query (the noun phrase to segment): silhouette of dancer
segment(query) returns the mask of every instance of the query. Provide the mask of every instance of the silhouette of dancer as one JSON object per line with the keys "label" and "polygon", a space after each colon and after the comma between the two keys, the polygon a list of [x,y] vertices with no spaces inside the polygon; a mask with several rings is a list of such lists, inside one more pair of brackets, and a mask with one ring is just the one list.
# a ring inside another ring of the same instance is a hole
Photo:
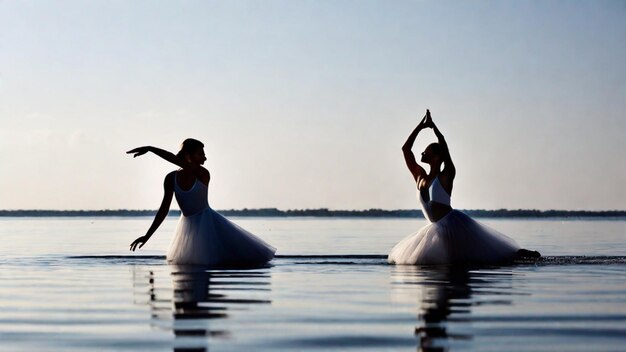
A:
{"label": "silhouette of dancer", "polygon": [[206,160],[203,143],[194,139],[186,139],[182,144],[179,152],[175,155],[167,151],[151,146],[146,146],[133,149],[127,152],[135,157],[151,152],[181,168],[166,175],[164,182],[164,197],[152,224],[145,235],[132,242],[130,246],[131,251],[142,247],[149,239],[167,216],[173,195],[175,196],[182,213],[167,254],[167,262],[175,264],[192,264],[229,267],[234,266],[242,267],[262,265],[272,259],[276,249],[254,235],[234,224],[215,211],[209,206],[207,196],[210,172],[202,166]]}
{"label": "silhouette of dancer", "polygon": [[[403,239],[392,249],[388,257],[388,262],[394,264],[481,264],[506,262],[522,257],[540,257],[538,252],[521,249],[514,240],[474,220],[465,214],[452,208],[450,201],[456,170],[451,158],[447,143],[432,119],[428,109],[426,115],[410,135],[402,148],[406,163],[416,183],[423,214],[429,222],[425,227]],[[429,174],[417,163],[411,149],[419,132],[426,128],[432,128],[438,139],[437,143],[429,144],[421,155],[421,161],[429,165],[430,169]]]}

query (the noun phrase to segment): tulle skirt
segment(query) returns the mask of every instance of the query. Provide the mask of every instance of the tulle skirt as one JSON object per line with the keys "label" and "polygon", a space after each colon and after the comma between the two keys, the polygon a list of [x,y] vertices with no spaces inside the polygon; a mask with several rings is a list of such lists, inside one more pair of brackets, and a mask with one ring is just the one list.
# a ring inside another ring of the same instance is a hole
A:
{"label": "tulle skirt", "polygon": [[520,248],[513,239],[474,220],[465,214],[457,210],[452,210],[437,222],[431,223],[400,241],[391,251],[388,257],[388,262],[392,264],[410,264],[414,265],[443,264],[483,264],[508,262],[515,259],[517,252]]}
{"label": "tulle skirt", "polygon": [[211,208],[207,209],[191,216],[181,216],[167,254],[167,262],[174,264],[188,264],[218,266],[231,266],[240,267],[261,265],[271,260],[274,256],[276,249],[259,238],[233,223]]}

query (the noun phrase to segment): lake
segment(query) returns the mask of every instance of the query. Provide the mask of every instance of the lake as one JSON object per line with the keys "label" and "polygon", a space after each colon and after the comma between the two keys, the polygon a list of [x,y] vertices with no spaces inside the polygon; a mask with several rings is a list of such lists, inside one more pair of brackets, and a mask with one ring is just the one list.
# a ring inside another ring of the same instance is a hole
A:
{"label": "lake", "polygon": [[278,248],[277,257],[267,267],[249,270],[209,270],[199,267],[166,265],[164,256],[178,219],[169,217],[146,246],[136,253],[128,252],[128,245],[150,227],[151,218],[0,218],[0,351],[339,351],[623,351],[626,344],[626,220],[506,219],[478,219],[515,239],[522,247],[541,251],[544,259],[505,267],[478,267],[472,268],[393,266],[386,264],[386,254],[396,242],[426,224],[419,219],[230,218]]}

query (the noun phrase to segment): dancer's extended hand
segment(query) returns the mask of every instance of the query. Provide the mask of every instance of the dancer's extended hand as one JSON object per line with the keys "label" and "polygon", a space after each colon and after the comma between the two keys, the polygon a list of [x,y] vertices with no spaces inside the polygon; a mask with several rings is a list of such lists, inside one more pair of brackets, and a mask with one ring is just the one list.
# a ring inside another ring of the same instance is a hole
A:
{"label": "dancer's extended hand", "polygon": [[144,146],[142,147],[138,147],[126,152],[128,154],[134,154],[133,157],[137,157],[147,153],[149,150],[150,152],[150,147],[148,146]]}
{"label": "dancer's extended hand", "polygon": [[424,127],[427,128],[434,128],[435,126],[431,116],[429,110],[427,109],[426,115],[424,119]]}
{"label": "dancer's extended hand", "polygon": [[141,236],[131,243],[130,248],[131,251],[135,251],[138,245],[139,247],[137,248],[142,248],[149,238],[146,236]]}

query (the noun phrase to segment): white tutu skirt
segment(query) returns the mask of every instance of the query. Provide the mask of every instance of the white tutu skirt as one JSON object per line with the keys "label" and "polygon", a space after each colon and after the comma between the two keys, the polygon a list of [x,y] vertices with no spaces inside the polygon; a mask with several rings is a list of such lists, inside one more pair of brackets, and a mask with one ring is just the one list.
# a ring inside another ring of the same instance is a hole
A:
{"label": "white tutu skirt", "polygon": [[427,225],[415,233],[405,238],[395,245],[388,257],[388,263],[395,264],[427,265],[432,264],[485,264],[506,262],[515,259],[519,246],[513,239],[474,220],[465,214],[457,210],[453,210],[438,221]]}
{"label": "white tutu skirt", "polygon": [[261,265],[271,260],[274,256],[276,249],[254,235],[231,222],[210,207],[192,216],[181,216],[166,257],[168,262],[174,264],[187,264],[232,267],[240,267]]}

